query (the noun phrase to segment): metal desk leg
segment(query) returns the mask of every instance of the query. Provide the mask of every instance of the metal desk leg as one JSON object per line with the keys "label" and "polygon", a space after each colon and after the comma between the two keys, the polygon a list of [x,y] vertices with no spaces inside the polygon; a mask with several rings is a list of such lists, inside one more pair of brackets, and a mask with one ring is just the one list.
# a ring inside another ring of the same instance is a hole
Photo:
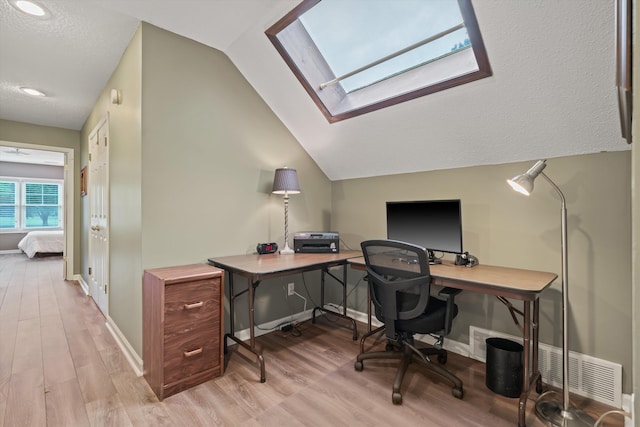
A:
{"label": "metal desk leg", "polygon": [[[357,340],[358,337],[357,324],[355,320],[347,315],[347,264],[342,264],[343,271],[342,280],[333,275],[326,267],[321,270],[321,303],[319,307],[315,307],[312,312],[312,323],[315,323],[316,315],[316,311],[320,311],[332,313],[334,315],[350,321],[353,326],[353,341]],[[341,313],[325,308],[324,290],[325,286],[325,274],[330,276],[343,286],[343,312]]]}
{"label": "metal desk leg", "polygon": [[223,346],[224,350],[224,354],[228,354],[228,347],[227,338],[234,339],[235,335],[235,318],[234,314],[235,298],[234,290],[233,273],[229,272],[228,274],[229,294],[229,316],[230,320],[229,322],[230,332],[225,334]]}
{"label": "metal desk leg", "polygon": [[[523,337],[523,388],[520,397],[519,404],[518,427],[526,427],[526,405],[531,385],[531,372],[537,371],[537,366],[532,368],[530,355],[531,343],[531,330],[532,326],[531,319],[531,301],[524,301]],[[536,332],[534,332],[534,341],[535,339]],[[537,353],[534,358],[537,359]]]}
{"label": "metal desk leg", "polygon": [[256,355],[260,368],[260,382],[264,383],[266,381],[265,362],[262,353],[256,349],[255,342],[254,319],[255,288],[259,285],[260,281],[253,282],[248,278],[248,304],[250,329],[250,337],[249,344],[247,344],[235,336],[234,313],[235,298],[244,293],[244,291],[236,295],[234,291],[233,280],[233,274],[229,273],[230,306],[229,310],[230,314],[230,333],[225,335],[225,354],[227,351],[226,337],[234,341],[239,345]]}
{"label": "metal desk leg", "polygon": [[539,298],[536,298],[533,302],[533,347],[532,351],[533,355],[532,366],[535,384],[535,389],[538,394],[542,393],[542,380],[541,373],[539,370]]}

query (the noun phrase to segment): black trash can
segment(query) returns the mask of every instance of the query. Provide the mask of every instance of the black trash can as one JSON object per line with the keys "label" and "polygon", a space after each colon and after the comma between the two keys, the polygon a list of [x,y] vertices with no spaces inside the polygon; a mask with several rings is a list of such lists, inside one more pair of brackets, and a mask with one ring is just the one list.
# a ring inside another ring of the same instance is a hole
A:
{"label": "black trash can", "polygon": [[486,341],[486,386],[494,392],[506,397],[519,397],[522,391],[523,380],[522,365],[523,345],[510,340],[501,338],[488,338]]}

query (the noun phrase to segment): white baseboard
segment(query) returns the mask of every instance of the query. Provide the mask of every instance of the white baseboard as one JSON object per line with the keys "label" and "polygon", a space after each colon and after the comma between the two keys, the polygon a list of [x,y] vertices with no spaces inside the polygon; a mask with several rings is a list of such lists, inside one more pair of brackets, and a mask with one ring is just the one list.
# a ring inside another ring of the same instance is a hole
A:
{"label": "white baseboard", "polygon": [[635,417],[634,410],[634,395],[633,393],[629,395],[627,394],[622,394],[622,409],[625,413],[625,427],[635,427],[634,421]]}
{"label": "white baseboard", "polygon": [[0,250],[0,255],[7,254],[18,254],[22,253],[22,251],[18,249],[14,249],[10,250]]}
{"label": "white baseboard", "polygon": [[73,280],[79,281],[78,282],[79,284],[83,290],[85,294],[85,295],[89,295],[89,290],[88,285],[84,280],[84,279],[81,274],[77,274],[73,276]]}
{"label": "white baseboard", "polygon": [[143,361],[137,354],[128,341],[110,317],[107,317],[107,321],[106,324],[107,328],[116,341],[123,354],[137,376],[139,377],[143,375]]}
{"label": "white baseboard", "polygon": [[[295,315],[289,316],[259,325],[254,328],[254,333],[256,337],[266,334],[278,329],[280,326],[294,322],[301,322],[312,318],[313,311],[312,309],[297,313]],[[247,328],[240,331],[236,331],[235,336],[242,341],[250,339],[250,330]],[[227,345],[230,346],[237,344],[234,340],[227,339]]]}
{"label": "white baseboard", "polygon": [[[137,376],[143,376],[143,361],[137,354],[126,338],[112,319],[108,315],[105,324],[108,330],[115,340],[123,354]],[[74,279],[78,282],[86,295],[89,295],[89,288],[83,277],[80,275],[74,275]]]}

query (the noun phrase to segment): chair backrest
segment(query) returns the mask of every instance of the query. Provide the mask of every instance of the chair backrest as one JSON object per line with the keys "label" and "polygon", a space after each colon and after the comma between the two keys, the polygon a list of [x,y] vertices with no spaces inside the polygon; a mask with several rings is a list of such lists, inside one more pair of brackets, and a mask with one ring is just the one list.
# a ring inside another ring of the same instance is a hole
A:
{"label": "chair backrest", "polygon": [[362,249],[366,264],[371,297],[378,319],[385,324],[385,330],[388,338],[395,339],[397,320],[406,320],[415,318],[423,314],[429,302],[431,279],[428,254],[425,248],[408,243],[390,240],[369,240],[361,243]]}

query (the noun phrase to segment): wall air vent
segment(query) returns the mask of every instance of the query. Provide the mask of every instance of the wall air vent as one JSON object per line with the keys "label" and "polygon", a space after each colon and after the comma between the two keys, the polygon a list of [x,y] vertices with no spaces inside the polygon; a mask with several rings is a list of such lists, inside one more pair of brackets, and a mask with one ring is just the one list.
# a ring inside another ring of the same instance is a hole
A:
{"label": "wall air vent", "polygon": [[[571,351],[569,355],[569,386],[571,392],[617,408],[622,408],[622,365]],[[539,367],[544,383],[562,389],[562,349],[540,342],[539,349]],[[522,337],[513,336],[472,326],[470,326],[470,357],[485,362],[486,358],[486,339],[492,337],[509,339],[522,344]]]}

